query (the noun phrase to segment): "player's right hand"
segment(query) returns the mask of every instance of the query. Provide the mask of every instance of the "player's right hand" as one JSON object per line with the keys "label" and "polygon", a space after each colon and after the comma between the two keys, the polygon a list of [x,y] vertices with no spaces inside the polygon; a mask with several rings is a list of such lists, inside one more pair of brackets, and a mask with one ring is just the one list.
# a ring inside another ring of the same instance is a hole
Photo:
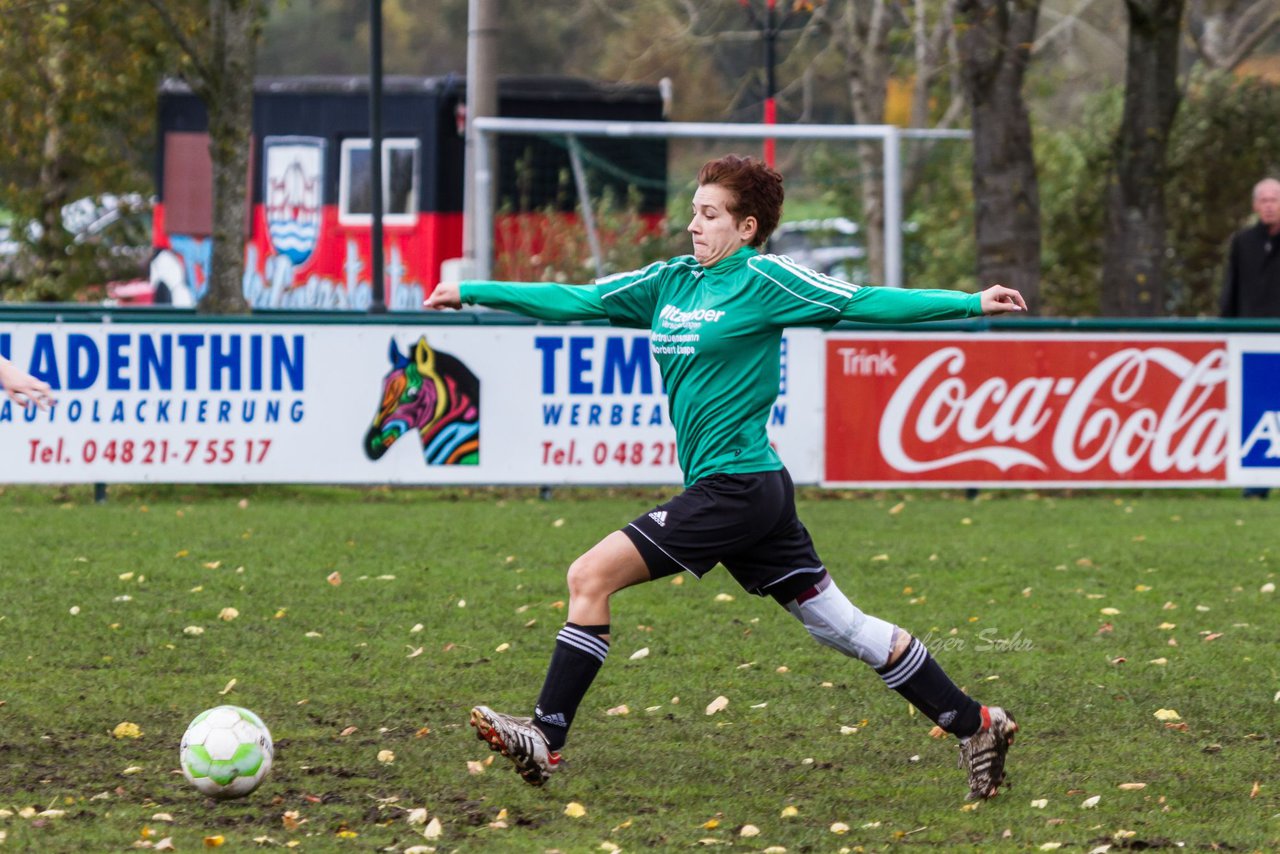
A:
{"label": "player's right hand", "polygon": [[462,308],[459,285],[455,282],[440,282],[423,303],[426,308],[435,310],[452,309],[458,309]]}

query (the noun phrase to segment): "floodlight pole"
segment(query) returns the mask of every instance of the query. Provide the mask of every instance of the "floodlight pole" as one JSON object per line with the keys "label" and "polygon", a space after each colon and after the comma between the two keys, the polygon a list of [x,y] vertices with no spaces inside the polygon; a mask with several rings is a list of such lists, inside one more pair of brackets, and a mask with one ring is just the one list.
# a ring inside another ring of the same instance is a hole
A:
{"label": "floodlight pole", "polygon": [[[763,123],[767,125],[776,124],[776,79],[775,72],[776,50],[776,40],[780,29],[776,22],[776,0],[767,0],[763,20],[758,16],[751,4],[751,0],[738,0],[753,24],[761,32],[763,49],[763,59],[765,70],[765,95],[763,109]],[[763,154],[766,164],[772,168],[776,160],[775,140],[770,137],[763,140]]]}
{"label": "floodlight pole", "polygon": [[387,312],[384,273],[383,240],[382,122],[383,67],[382,46],[382,0],[370,0],[370,72],[369,105],[371,207],[371,273],[372,300],[369,313],[380,314]]}

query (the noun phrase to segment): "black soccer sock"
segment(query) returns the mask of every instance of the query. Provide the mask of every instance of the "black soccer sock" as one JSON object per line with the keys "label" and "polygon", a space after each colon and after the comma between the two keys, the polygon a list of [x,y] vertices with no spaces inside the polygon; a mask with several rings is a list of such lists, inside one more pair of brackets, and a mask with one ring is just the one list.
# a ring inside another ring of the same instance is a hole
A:
{"label": "black soccer sock", "polygon": [[966,738],[977,732],[982,725],[981,706],[957,687],[932,657],[925,646],[914,637],[905,652],[895,664],[877,669],[887,686],[895,690],[944,730],[961,738]]}
{"label": "black soccer sock", "polygon": [[552,751],[560,750],[564,743],[578,707],[607,656],[609,644],[602,636],[609,634],[610,625],[581,626],[568,621],[558,634],[548,671],[534,711],[534,724],[546,737]]}

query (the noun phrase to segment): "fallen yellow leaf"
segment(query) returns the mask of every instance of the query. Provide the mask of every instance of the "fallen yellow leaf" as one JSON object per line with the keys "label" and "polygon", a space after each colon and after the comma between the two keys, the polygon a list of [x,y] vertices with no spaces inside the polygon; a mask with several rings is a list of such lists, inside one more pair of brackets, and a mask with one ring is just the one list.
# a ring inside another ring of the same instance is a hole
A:
{"label": "fallen yellow leaf", "polygon": [[726,708],[729,703],[729,699],[723,695],[719,695],[705,708],[705,714],[709,716],[717,713]]}
{"label": "fallen yellow leaf", "polygon": [[1154,714],[1157,720],[1164,721],[1176,721],[1181,720],[1181,717],[1176,710],[1162,708],[1157,710]]}
{"label": "fallen yellow leaf", "polygon": [[570,802],[564,807],[563,814],[571,818],[580,818],[586,815],[586,810],[584,806],[577,802]]}
{"label": "fallen yellow leaf", "polygon": [[137,724],[126,721],[120,723],[113,729],[112,734],[116,739],[125,738],[140,738],[143,733]]}
{"label": "fallen yellow leaf", "polygon": [[204,846],[208,848],[214,848],[222,846],[225,842],[225,838],[221,835],[216,835],[214,836],[208,836],[204,837],[203,842]]}
{"label": "fallen yellow leaf", "polygon": [[781,810],[780,815],[781,818],[789,818],[797,816],[799,812],[797,807],[793,805],[788,805]]}
{"label": "fallen yellow leaf", "polygon": [[395,755],[393,751],[385,749],[379,751],[376,758],[380,763],[387,764],[393,763],[395,760]]}

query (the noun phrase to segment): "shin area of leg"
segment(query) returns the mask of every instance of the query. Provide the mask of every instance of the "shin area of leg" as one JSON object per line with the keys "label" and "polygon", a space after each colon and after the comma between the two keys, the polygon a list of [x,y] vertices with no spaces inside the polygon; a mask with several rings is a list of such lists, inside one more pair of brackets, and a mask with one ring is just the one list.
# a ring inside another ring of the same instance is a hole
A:
{"label": "shin area of leg", "polygon": [[787,604],[788,611],[799,620],[818,642],[877,668],[883,667],[890,659],[895,628],[893,624],[861,612],[833,582],[815,595],[807,598],[802,597]]}

